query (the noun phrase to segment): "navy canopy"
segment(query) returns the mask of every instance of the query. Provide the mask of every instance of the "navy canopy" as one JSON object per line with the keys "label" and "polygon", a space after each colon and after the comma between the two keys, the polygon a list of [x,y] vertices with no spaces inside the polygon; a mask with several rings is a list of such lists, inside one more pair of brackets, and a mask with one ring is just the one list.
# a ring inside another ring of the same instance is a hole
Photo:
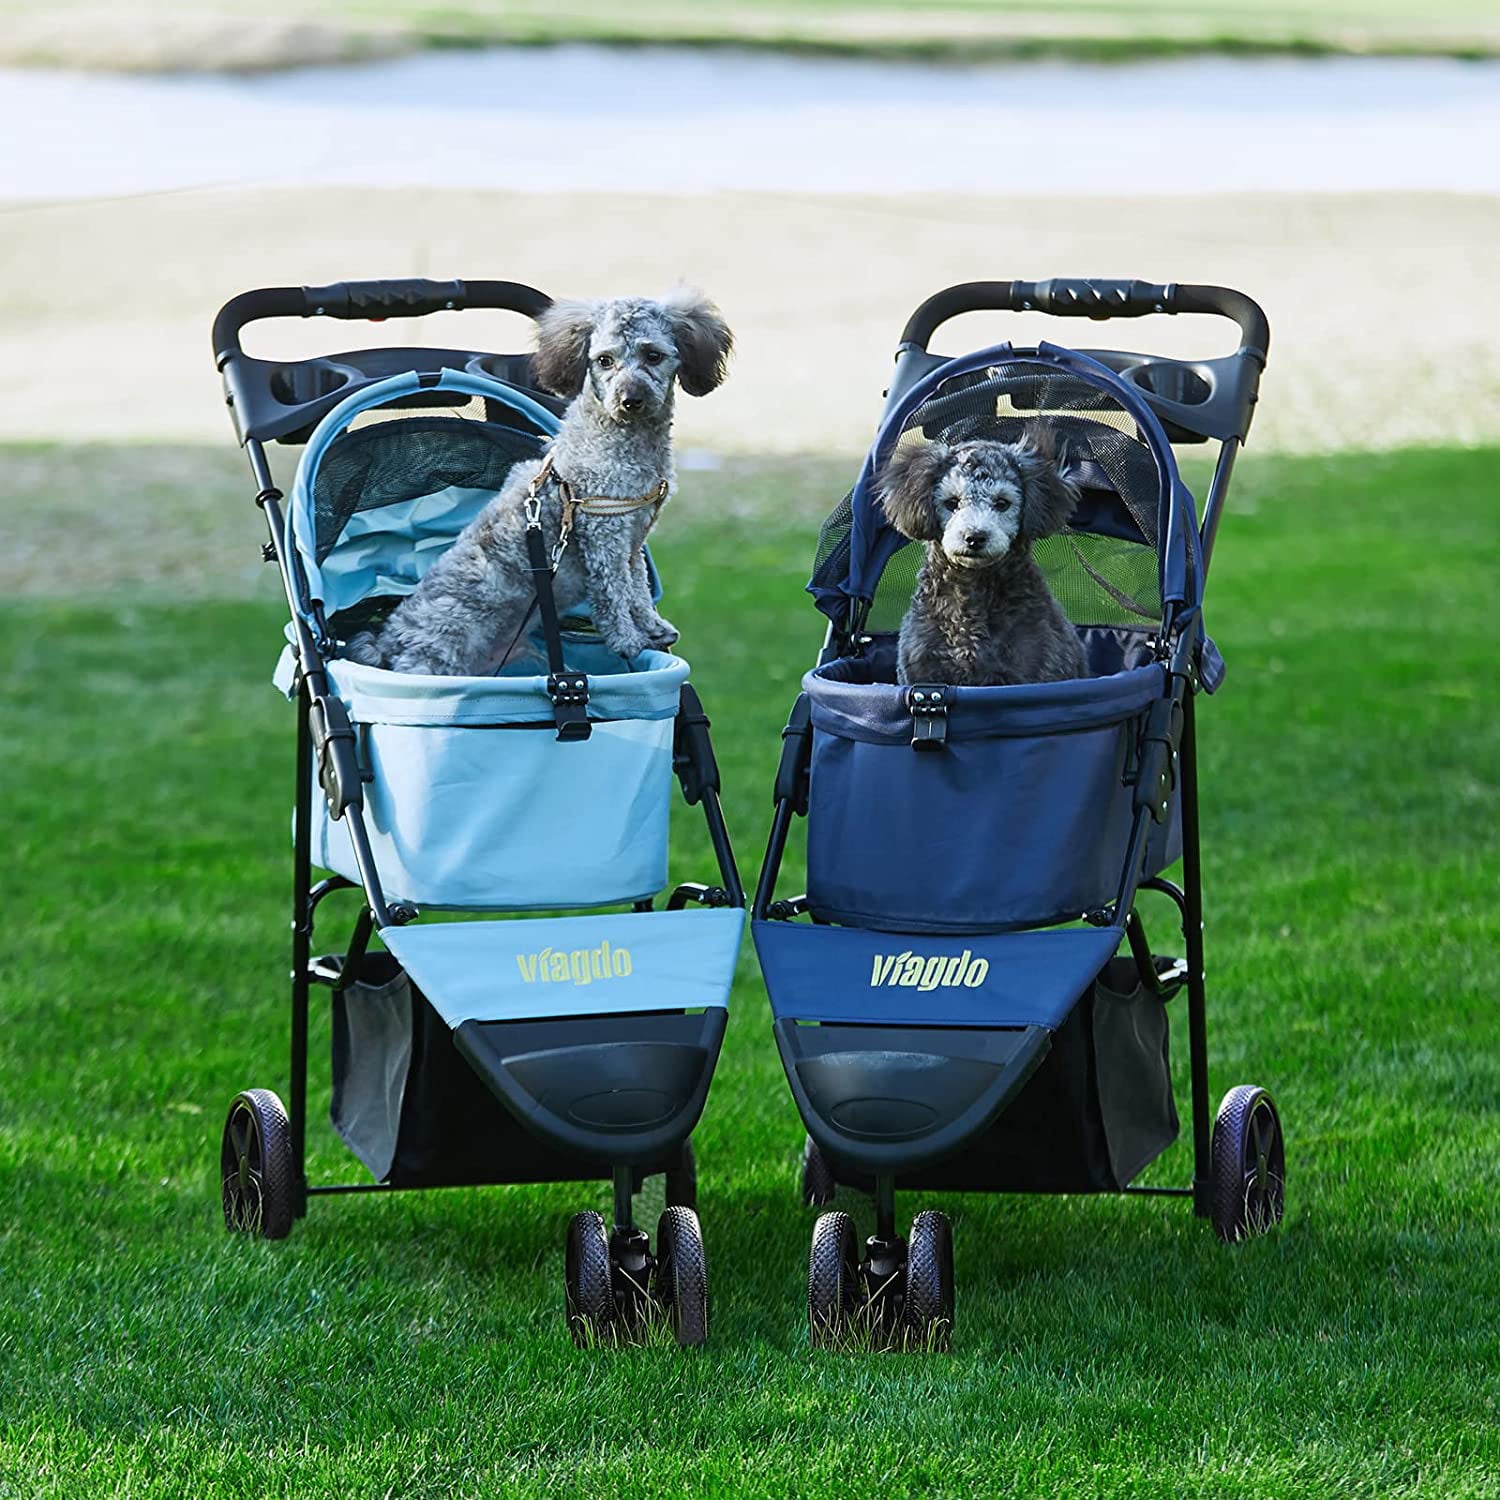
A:
{"label": "navy canopy", "polygon": [[[1106,366],[1086,355],[1043,343],[1033,350],[1001,344],[948,361],[915,385],[885,416],[853,490],[825,526],[816,569],[808,587],[823,612],[841,625],[865,616],[885,577],[893,608],[873,629],[894,629],[914,581],[921,549],[891,527],[876,499],[876,478],[898,442],[960,441],[983,437],[1009,442],[1045,427],[1077,476],[1083,498],[1065,535],[1038,543],[1035,554],[1075,625],[1156,623],[1174,610],[1186,616],[1200,604],[1202,570],[1193,498],[1180,478],[1169,439],[1141,395]],[[885,576],[891,560],[909,546],[915,557],[897,579]]]}

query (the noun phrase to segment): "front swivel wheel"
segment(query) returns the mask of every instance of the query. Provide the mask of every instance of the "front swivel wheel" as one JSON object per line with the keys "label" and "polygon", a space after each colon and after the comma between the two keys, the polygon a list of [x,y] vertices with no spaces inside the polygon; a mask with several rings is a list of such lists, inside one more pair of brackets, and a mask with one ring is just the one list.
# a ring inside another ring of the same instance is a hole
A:
{"label": "front swivel wheel", "polygon": [[854,1222],[848,1213],[833,1212],[820,1215],[814,1227],[809,1260],[808,1311],[811,1342],[814,1348],[836,1347],[847,1337],[862,1287],[862,1277]]}
{"label": "front swivel wheel", "polygon": [[616,1318],[616,1307],[611,1273],[609,1237],[603,1216],[594,1210],[574,1214],[568,1226],[565,1263],[566,1315],[569,1331],[576,1345],[583,1347],[606,1340],[613,1335]]}
{"label": "front swivel wheel", "polygon": [[701,1229],[697,1215],[690,1207],[669,1206],[659,1219],[653,1285],[655,1298],[681,1347],[699,1347],[707,1341],[709,1315],[706,1258]]}
{"label": "front swivel wheel", "polygon": [[954,1327],[955,1295],[952,1231],[947,1215],[936,1211],[922,1211],[913,1221],[908,1239],[902,1318],[903,1334],[908,1347],[942,1352],[950,1349]]}

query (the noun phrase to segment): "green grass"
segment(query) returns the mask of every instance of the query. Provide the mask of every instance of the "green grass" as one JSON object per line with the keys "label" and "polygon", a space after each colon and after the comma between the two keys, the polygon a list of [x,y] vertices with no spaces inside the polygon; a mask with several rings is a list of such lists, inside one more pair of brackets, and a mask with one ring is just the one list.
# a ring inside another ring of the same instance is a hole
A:
{"label": "green grass", "polygon": [[[1424,7],[1407,0],[1283,0],[1264,6],[1237,0],[1066,0],[1043,7],[1017,0],[950,0],[918,7],[899,0],[650,0],[623,6],[608,0],[466,0],[323,0],[267,6],[242,0],[216,0],[194,7],[196,28],[215,16],[229,19],[262,39],[252,47],[195,45],[200,29],[181,29],[181,7],[154,0],[137,0],[117,9],[126,43],[112,52],[97,45],[98,11],[84,0],[0,0],[0,14],[12,19],[0,51],[13,61],[109,67],[287,66],[308,58],[357,57],[419,47],[549,44],[572,41],[743,46],[961,61],[1058,56],[1107,61],[1207,51],[1310,54],[1354,53],[1486,56],[1500,50],[1500,25],[1488,0],[1445,0]],[[318,27],[317,38],[288,22]]]}
{"label": "green grass", "polygon": [[[930,1198],[955,1216],[959,1305],[954,1355],[811,1354],[802,1304],[810,1218],[795,1197],[799,1125],[777,1062],[753,959],[743,958],[724,1057],[698,1137],[715,1318],[708,1350],[573,1350],[561,1317],[562,1232],[570,1211],[606,1202],[602,1186],[470,1190],[321,1202],[280,1246],[226,1238],[215,1205],[220,1112],[240,1086],[284,1086],[290,712],[267,685],[281,623],[268,583],[245,585],[237,569],[177,600],[140,551],[89,549],[73,515],[38,505],[48,471],[172,528],[178,502],[206,519],[175,568],[212,578],[231,539],[248,556],[259,541],[247,501],[210,519],[199,486],[226,485],[229,462],[167,452],[0,450],[0,472],[34,478],[9,508],[7,550],[44,581],[0,610],[0,757],[10,962],[0,1021],[0,1496],[467,1496],[554,1493],[1488,1496],[1500,1491],[1500,1021],[1495,1008],[1500,740],[1493,662],[1495,450],[1245,461],[1215,567],[1210,624],[1231,665],[1228,683],[1201,711],[1213,1093],[1249,1080],[1275,1089],[1288,1125],[1288,1222],[1272,1238],[1227,1251],[1178,1204],[1161,1200]],[[810,497],[787,503],[785,469],[692,474],[656,548],[715,729],[732,829],[749,872],[762,846],[781,719],[819,631],[800,589],[812,534]],[[355,1170],[321,1119],[312,1137],[312,1170],[324,1179]],[[705,839],[683,819],[675,873],[706,870]],[[65,589],[46,597],[53,548],[71,552]],[[326,1019],[315,1037],[317,1108],[325,1102]],[[1179,1143],[1154,1180],[1181,1179],[1188,1163]]]}

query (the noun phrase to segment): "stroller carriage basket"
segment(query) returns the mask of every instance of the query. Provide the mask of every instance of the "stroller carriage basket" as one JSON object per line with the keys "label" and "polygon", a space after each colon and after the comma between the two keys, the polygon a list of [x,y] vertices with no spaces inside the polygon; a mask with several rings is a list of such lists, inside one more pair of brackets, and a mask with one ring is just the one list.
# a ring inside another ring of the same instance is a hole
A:
{"label": "stroller carriage basket", "polygon": [[[643,900],[666,885],[674,719],[689,667],[678,658],[655,651],[624,664],[593,638],[569,640],[570,665],[588,673],[591,734],[560,761],[550,735],[554,712],[546,676],[436,677],[397,673],[334,657],[325,664],[330,686],[347,707],[365,783],[365,823],[381,884],[390,896],[431,908],[511,910],[593,906]],[[367,386],[324,416],[302,459],[286,516],[288,548],[299,557],[314,620],[359,619],[373,595],[389,603],[410,592],[430,564],[488,502],[516,460],[539,452],[558,419],[522,393],[486,377],[448,370],[424,387],[412,373]],[[414,415],[393,423],[352,427],[365,414],[422,389],[476,398],[529,428]],[[312,860],[354,881],[360,876],[346,825],[321,801],[313,811]],[[278,667],[278,686],[295,691],[294,662],[289,648]]]}
{"label": "stroller carriage basket", "polygon": [[[1111,369],[1085,355],[1043,344],[1035,352],[1000,345],[945,363],[892,404],[852,493],[826,525],[810,590],[848,647],[803,679],[811,713],[811,794],[808,800],[808,907],[819,921],[932,933],[991,932],[1067,921],[1103,907],[1117,892],[1151,766],[1144,764],[1153,707],[1170,699],[1184,658],[1216,686],[1218,657],[1202,639],[1199,611],[1202,567],[1193,507],[1160,424],[1143,397]],[[937,710],[895,682],[895,628],[923,553],[886,522],[874,500],[875,477],[898,445],[987,438],[1013,442],[1038,425],[1046,427],[1078,480],[1083,498],[1066,533],[1036,544],[1038,561],[1079,632],[1091,675],[1075,681],[945,690]],[[1176,784],[1156,806],[1137,872],[1154,876],[1182,853]],[[918,744],[943,752],[912,756]]]}

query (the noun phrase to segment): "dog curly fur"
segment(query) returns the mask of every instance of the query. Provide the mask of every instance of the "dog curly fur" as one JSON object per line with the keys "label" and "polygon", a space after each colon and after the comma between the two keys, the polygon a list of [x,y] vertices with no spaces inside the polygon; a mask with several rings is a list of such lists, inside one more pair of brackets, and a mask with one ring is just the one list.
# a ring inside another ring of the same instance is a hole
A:
{"label": "dog curly fur", "polygon": [[980,686],[1063,680],[1086,675],[1085,658],[1078,636],[1052,594],[1032,554],[1032,541],[1064,530],[1080,495],[1067,467],[1058,463],[1046,430],[1015,444],[982,439],[950,446],[939,442],[899,449],[882,471],[878,492],[886,516],[901,535],[930,543],[898,640],[898,682]]}
{"label": "dog curly fur", "polygon": [[[554,470],[540,488],[541,520],[549,553],[560,535],[562,507],[558,481],[564,479],[578,496],[640,497],[666,482],[675,487],[671,439],[675,386],[699,397],[722,383],[733,336],[715,305],[696,292],[681,288],[664,298],[555,303],[540,317],[533,373],[540,386],[572,399],[551,449]],[[542,464],[540,459],[515,465],[502,488],[378,631],[351,639],[345,653],[355,660],[404,672],[449,675],[489,675],[528,646],[509,651],[530,613],[535,595],[528,568],[525,509],[528,486]],[[618,515],[575,513],[572,536],[552,581],[558,612],[565,616],[587,606],[609,649],[628,661],[649,648],[668,649],[679,635],[653,604],[642,547],[660,509],[646,507]]]}

